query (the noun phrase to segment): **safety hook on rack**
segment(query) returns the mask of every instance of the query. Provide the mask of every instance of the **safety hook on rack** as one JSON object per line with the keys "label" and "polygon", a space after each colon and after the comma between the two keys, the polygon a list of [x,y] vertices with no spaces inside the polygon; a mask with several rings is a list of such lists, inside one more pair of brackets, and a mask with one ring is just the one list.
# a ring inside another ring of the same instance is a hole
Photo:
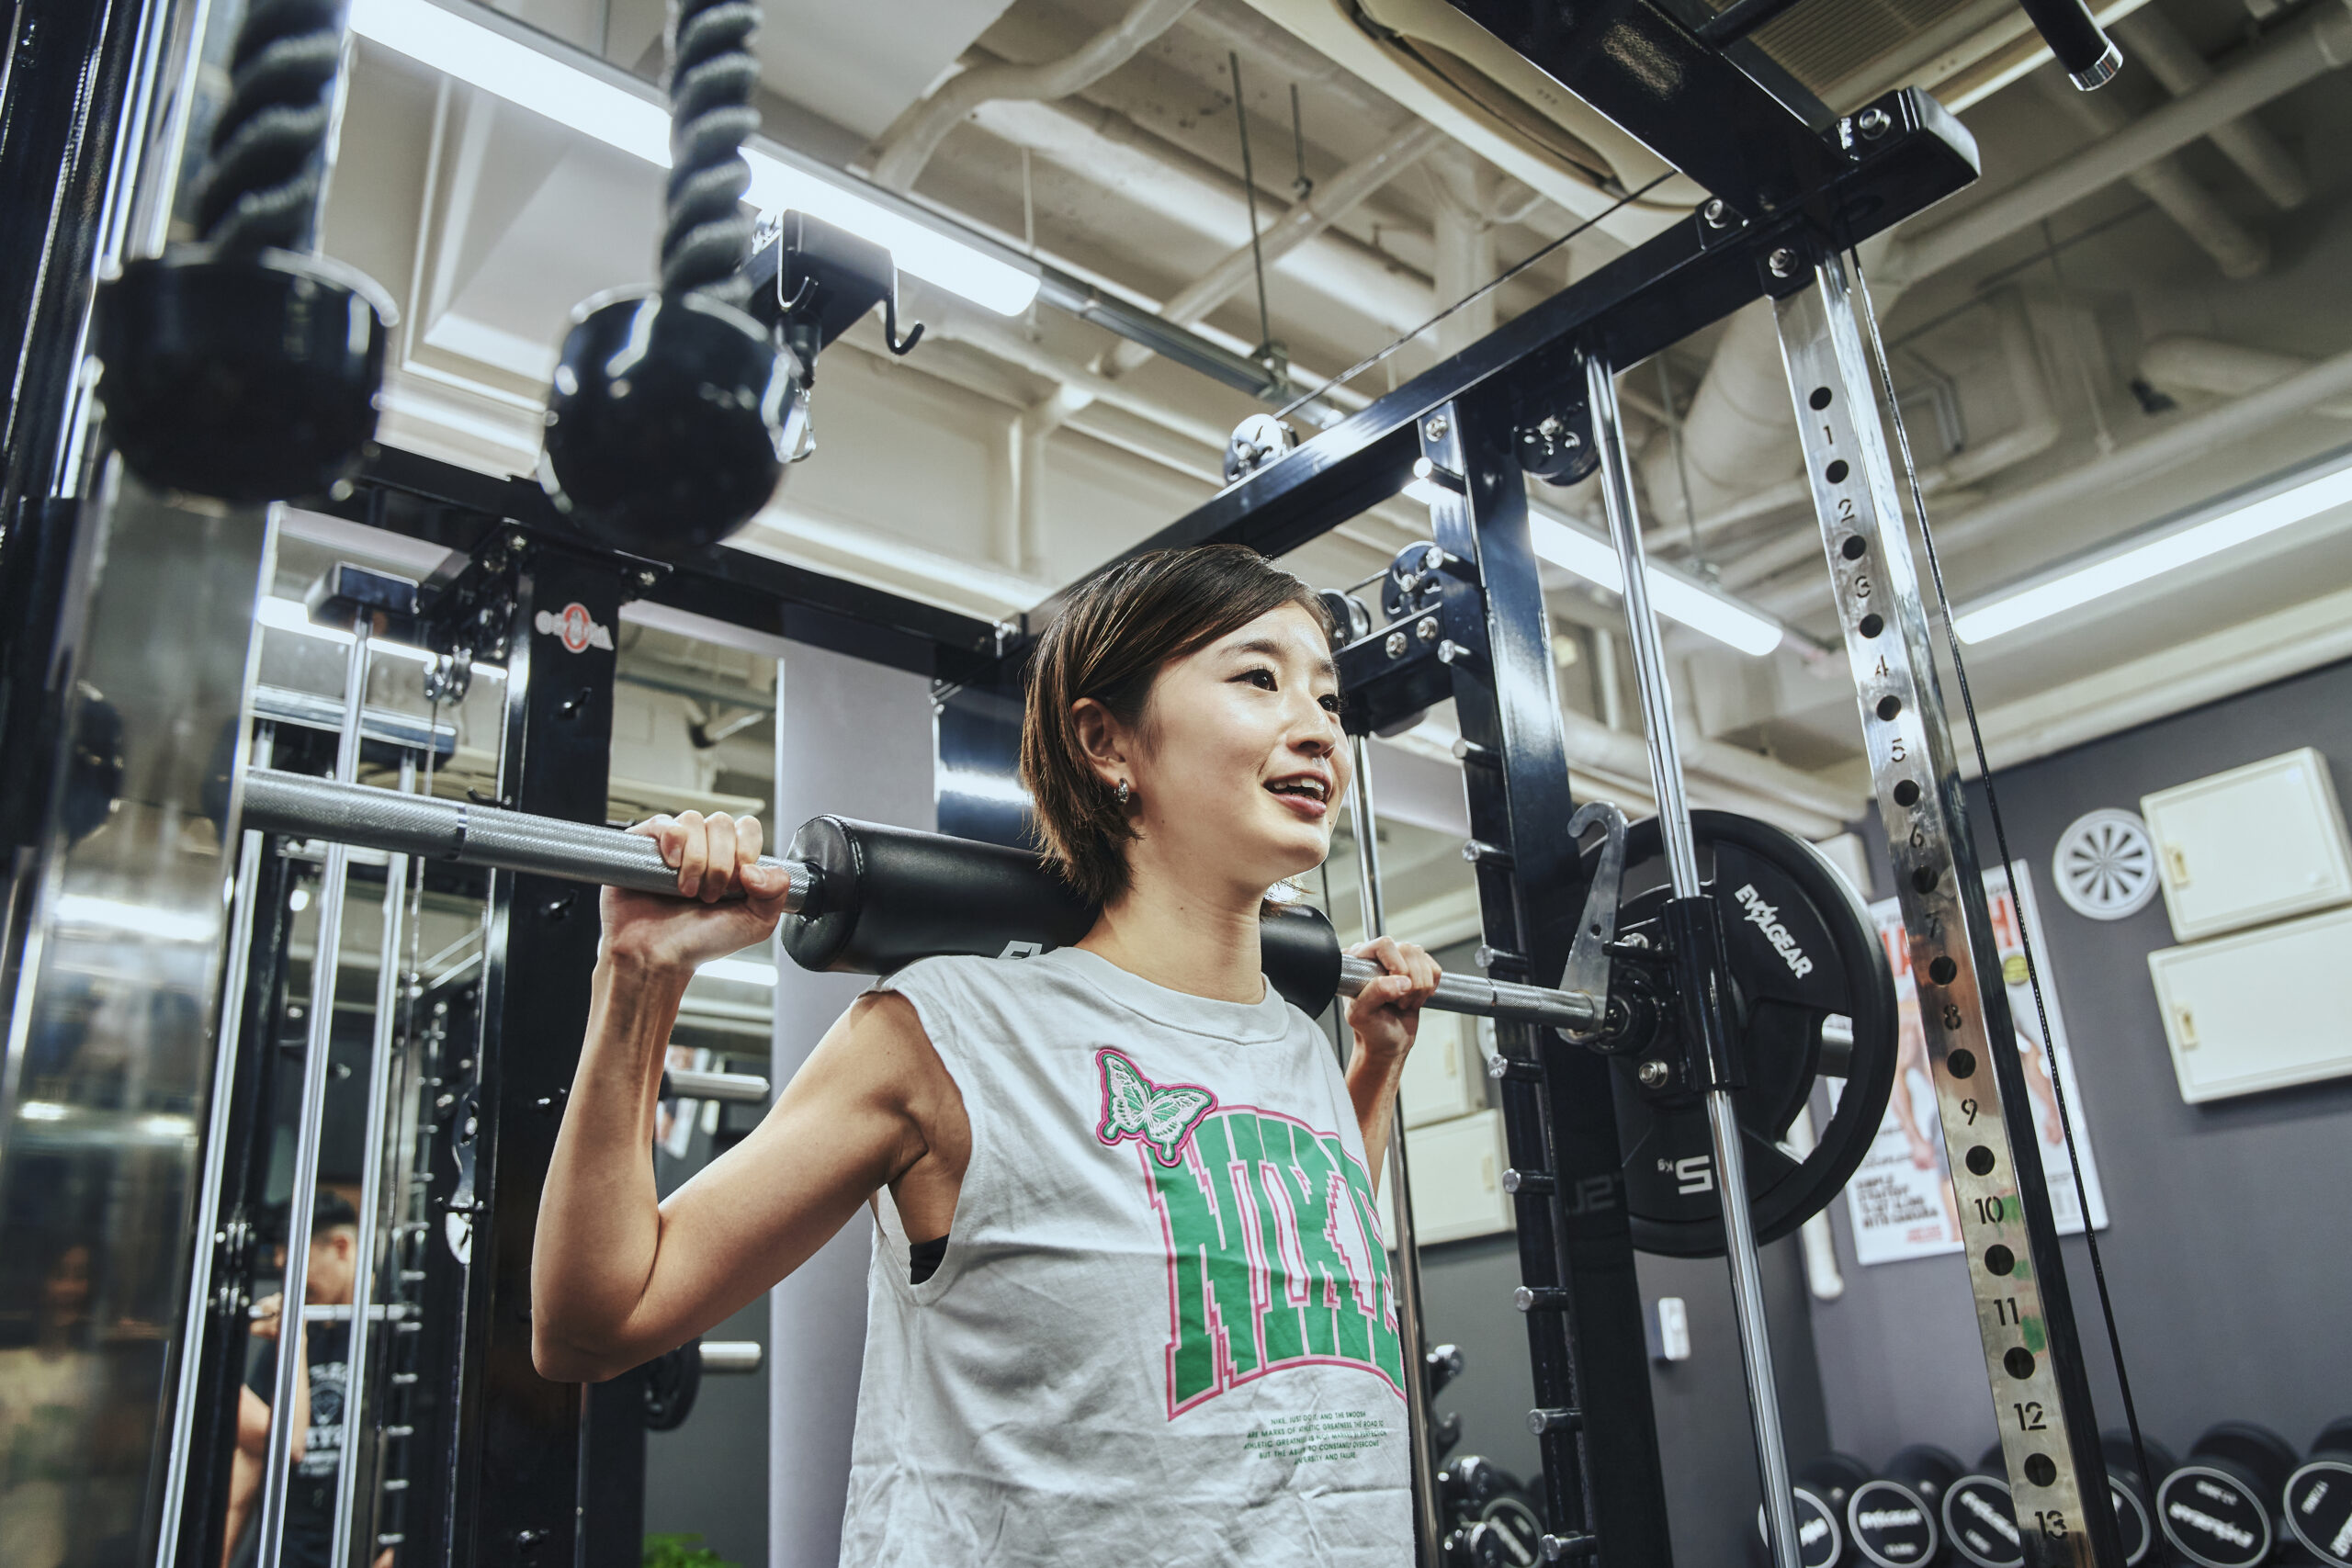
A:
{"label": "safety hook on rack", "polygon": [[911,352],[923,337],[925,325],[918,321],[902,340],[899,335],[895,294],[883,299],[885,318],[886,344],[893,356],[903,356]]}
{"label": "safety hook on rack", "polygon": [[1569,840],[1577,843],[1595,826],[1602,827],[1605,838],[1559,988],[1589,995],[1595,1002],[1596,1025],[1590,1032],[1560,1031],[1564,1038],[1582,1044],[1608,1029],[1611,944],[1614,942],[1626,852],[1628,825],[1623,810],[1611,802],[1590,800],[1575,812],[1568,825]]}

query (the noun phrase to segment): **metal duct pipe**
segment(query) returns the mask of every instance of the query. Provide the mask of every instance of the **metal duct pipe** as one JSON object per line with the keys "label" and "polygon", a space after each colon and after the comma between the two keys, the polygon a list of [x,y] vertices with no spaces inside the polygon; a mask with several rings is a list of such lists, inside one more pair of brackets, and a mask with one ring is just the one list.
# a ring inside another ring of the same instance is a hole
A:
{"label": "metal duct pipe", "polygon": [[[2062,428],[2047,390],[2022,298],[2011,293],[1998,313],[1998,333],[2009,367],[2012,398],[2019,412],[2019,424],[1985,444],[1962,449],[1945,462],[1919,470],[1921,492],[1928,495],[1974,483],[2050,449],[2057,441]],[[1820,561],[1818,535],[1812,527],[1799,527],[1770,539],[1724,566],[1718,576],[1724,588],[1742,589],[1801,563]],[[1810,498],[1809,481],[1801,477],[1702,523],[1702,530],[1797,504]]]}
{"label": "metal duct pipe", "polygon": [[[2292,156],[2261,123],[2250,116],[2219,125],[2208,138],[2271,202],[2284,209],[2295,209],[2309,198],[2309,182]],[[2172,96],[2177,98],[2208,84],[2215,74],[2212,68],[2158,9],[2145,6],[2116,24],[2116,30],[2131,51],[2132,58],[2143,63]]]}
{"label": "metal duct pipe", "polygon": [[[1802,464],[1770,300],[1756,300],[1733,315],[1682,423],[1682,466],[1687,468],[1691,513],[1702,517],[1721,512],[1753,494],[1759,485],[1775,484],[1799,473]],[[1660,429],[1645,445],[1636,464],[1652,514],[1661,527],[1682,515],[1682,473],[1679,471],[1670,431]]]}
{"label": "metal duct pipe", "polygon": [[984,103],[1005,99],[1057,99],[1080,91],[1117,68],[1162,34],[1190,9],[1195,0],[1138,0],[1120,20],[1061,59],[1031,65],[996,64],[966,71],[947,82],[890,128],[876,144],[872,176],[878,185],[901,193],[908,192],[942,141],[956,125]]}
{"label": "metal duct pipe", "polygon": [[1900,235],[1889,251],[1884,275],[1911,281],[1928,276],[2038,221],[2199,138],[2204,137],[2321,75],[2352,62],[2352,2],[2333,0],[2301,22],[2247,50],[2202,85],[2147,113],[2116,134],[2036,175],[1955,219],[1914,234]]}
{"label": "metal duct pipe", "polygon": [[[2270,387],[2311,367],[2311,361],[2301,356],[2188,335],[2169,335],[2149,344],[2140,361],[2140,376],[2156,388],[2241,396]],[[2315,404],[2311,412],[2335,419],[2352,419],[2352,398]]]}
{"label": "metal duct pipe", "polygon": [[[1808,837],[1828,837],[1865,812],[1869,802],[1863,791],[1843,789],[1760,754],[1729,743],[1694,736],[1684,740],[1682,759],[1686,773],[1694,786],[1703,782],[1794,810],[1815,819],[1808,827],[1826,827],[1827,832],[1807,833]],[[1575,765],[1635,781],[1647,777],[1649,753],[1640,733],[1612,728],[1571,708],[1562,710],[1566,751]]]}
{"label": "metal duct pipe", "polygon": [[[2189,90],[2089,147],[1956,218],[1917,231],[1897,231],[1871,268],[1874,304],[1884,318],[1906,285],[1964,259],[2194,141],[2232,126],[2263,105],[2352,60],[2352,0],[2332,0],[2306,20],[2256,46]],[[1758,479],[1776,482],[1793,470],[1783,460],[1790,426],[1778,350],[1768,312],[1758,305],[1735,318],[1691,406],[1683,432],[1695,513],[1719,512],[1756,489]],[[1638,468],[1650,495],[1679,498],[1670,449],[1662,435],[1645,447]],[[1756,428],[1773,412],[1781,417],[1768,439]]]}
{"label": "metal duct pipe", "polygon": [[[1382,144],[1317,185],[1308,200],[1294,206],[1260,235],[1259,244],[1268,266],[1324,231],[1444,141],[1442,133],[1429,122],[1412,118]],[[1256,262],[1251,246],[1246,243],[1233,249],[1168,301],[1159,311],[1162,319],[1180,325],[1192,325],[1252,281]],[[1153,358],[1152,352],[1139,344],[1120,344],[1104,365],[1104,373],[1114,376],[1133,370]]]}
{"label": "metal duct pipe", "polygon": [[[1948,557],[2054,509],[2095,499],[2196,460],[2218,448],[2264,434],[2281,420],[2315,412],[2319,405],[2352,394],[2352,351],[2346,351],[2256,393],[2172,423],[2157,434],[2018,493],[1998,500],[1936,527],[1938,548]],[[1750,601],[1785,616],[1801,615],[1826,601],[1827,576],[1816,570],[1752,592]]]}
{"label": "metal duct pipe", "polygon": [[[2164,211],[2188,236],[2212,257],[2225,276],[2237,280],[2258,275],[2269,265],[2269,246],[2265,240],[2248,231],[2172,154],[2155,158],[2125,177]],[[2130,115],[2109,95],[2085,95],[2046,72],[2032,78],[2041,96],[2082,126],[2103,137],[2111,137],[2130,124]]]}

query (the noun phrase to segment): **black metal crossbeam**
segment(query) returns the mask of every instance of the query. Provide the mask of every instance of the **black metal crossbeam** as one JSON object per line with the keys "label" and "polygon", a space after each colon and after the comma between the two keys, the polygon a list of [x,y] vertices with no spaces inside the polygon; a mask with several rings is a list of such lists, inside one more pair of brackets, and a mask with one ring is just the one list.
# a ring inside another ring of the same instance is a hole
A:
{"label": "black metal crossbeam", "polygon": [[[1583,399],[1575,350],[1588,345],[1611,364],[1628,367],[1768,293],[1785,293],[1810,282],[1814,260],[1891,227],[1970,183],[1978,172],[1973,139],[1939,104],[1920,92],[1890,94],[1816,140],[1826,175],[1818,186],[1768,221],[1726,216],[1720,229],[1697,214],[1612,262],[1227,489],[1125,554],[1221,541],[1244,542],[1272,557],[1294,549],[1397,492],[1420,452],[1418,432],[1422,418],[1458,398],[1498,396],[1529,418]],[[1855,129],[1871,108],[1886,115],[1885,129],[1873,138]],[[1030,612],[1030,626],[1040,627],[1057,607],[1058,595]],[[1775,277],[1770,261],[1784,251],[1786,276]]]}

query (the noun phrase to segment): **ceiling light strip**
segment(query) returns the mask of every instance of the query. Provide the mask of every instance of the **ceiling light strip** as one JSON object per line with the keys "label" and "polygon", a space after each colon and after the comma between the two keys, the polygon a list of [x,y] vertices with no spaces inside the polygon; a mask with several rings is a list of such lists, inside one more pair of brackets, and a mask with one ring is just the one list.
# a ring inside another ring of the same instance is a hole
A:
{"label": "ceiling light strip", "polygon": [[[659,89],[605,62],[534,32],[483,6],[418,0],[352,0],[350,22],[353,32],[514,105],[659,167],[670,167],[669,111]],[[1039,290],[1038,274],[944,231],[917,208],[759,137],[742,149],[752,175],[747,200],[764,213],[798,209],[886,246],[899,268],[1001,315],[1015,315],[1026,310]]]}
{"label": "ceiling light strip", "polygon": [[2256,492],[2253,499],[2234,498],[2220,511],[2165,524],[2026,581],[1954,615],[1953,628],[1962,642],[1973,644],[1990,640],[2217,555],[2352,502],[2352,457],[2339,453],[2322,472],[2303,471]]}

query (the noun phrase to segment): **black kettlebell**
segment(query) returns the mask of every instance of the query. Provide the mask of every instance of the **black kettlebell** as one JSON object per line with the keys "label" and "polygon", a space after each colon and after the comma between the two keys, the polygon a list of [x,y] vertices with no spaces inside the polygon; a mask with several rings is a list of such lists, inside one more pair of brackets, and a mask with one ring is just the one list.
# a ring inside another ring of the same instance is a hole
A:
{"label": "black kettlebell", "polygon": [[605,547],[649,558],[672,558],[721,541],[751,519],[775,492],[806,409],[806,377],[797,355],[777,345],[752,317],[703,291],[628,293],[594,298],[576,310],[553,379],[539,478],[554,502],[585,536]]}

